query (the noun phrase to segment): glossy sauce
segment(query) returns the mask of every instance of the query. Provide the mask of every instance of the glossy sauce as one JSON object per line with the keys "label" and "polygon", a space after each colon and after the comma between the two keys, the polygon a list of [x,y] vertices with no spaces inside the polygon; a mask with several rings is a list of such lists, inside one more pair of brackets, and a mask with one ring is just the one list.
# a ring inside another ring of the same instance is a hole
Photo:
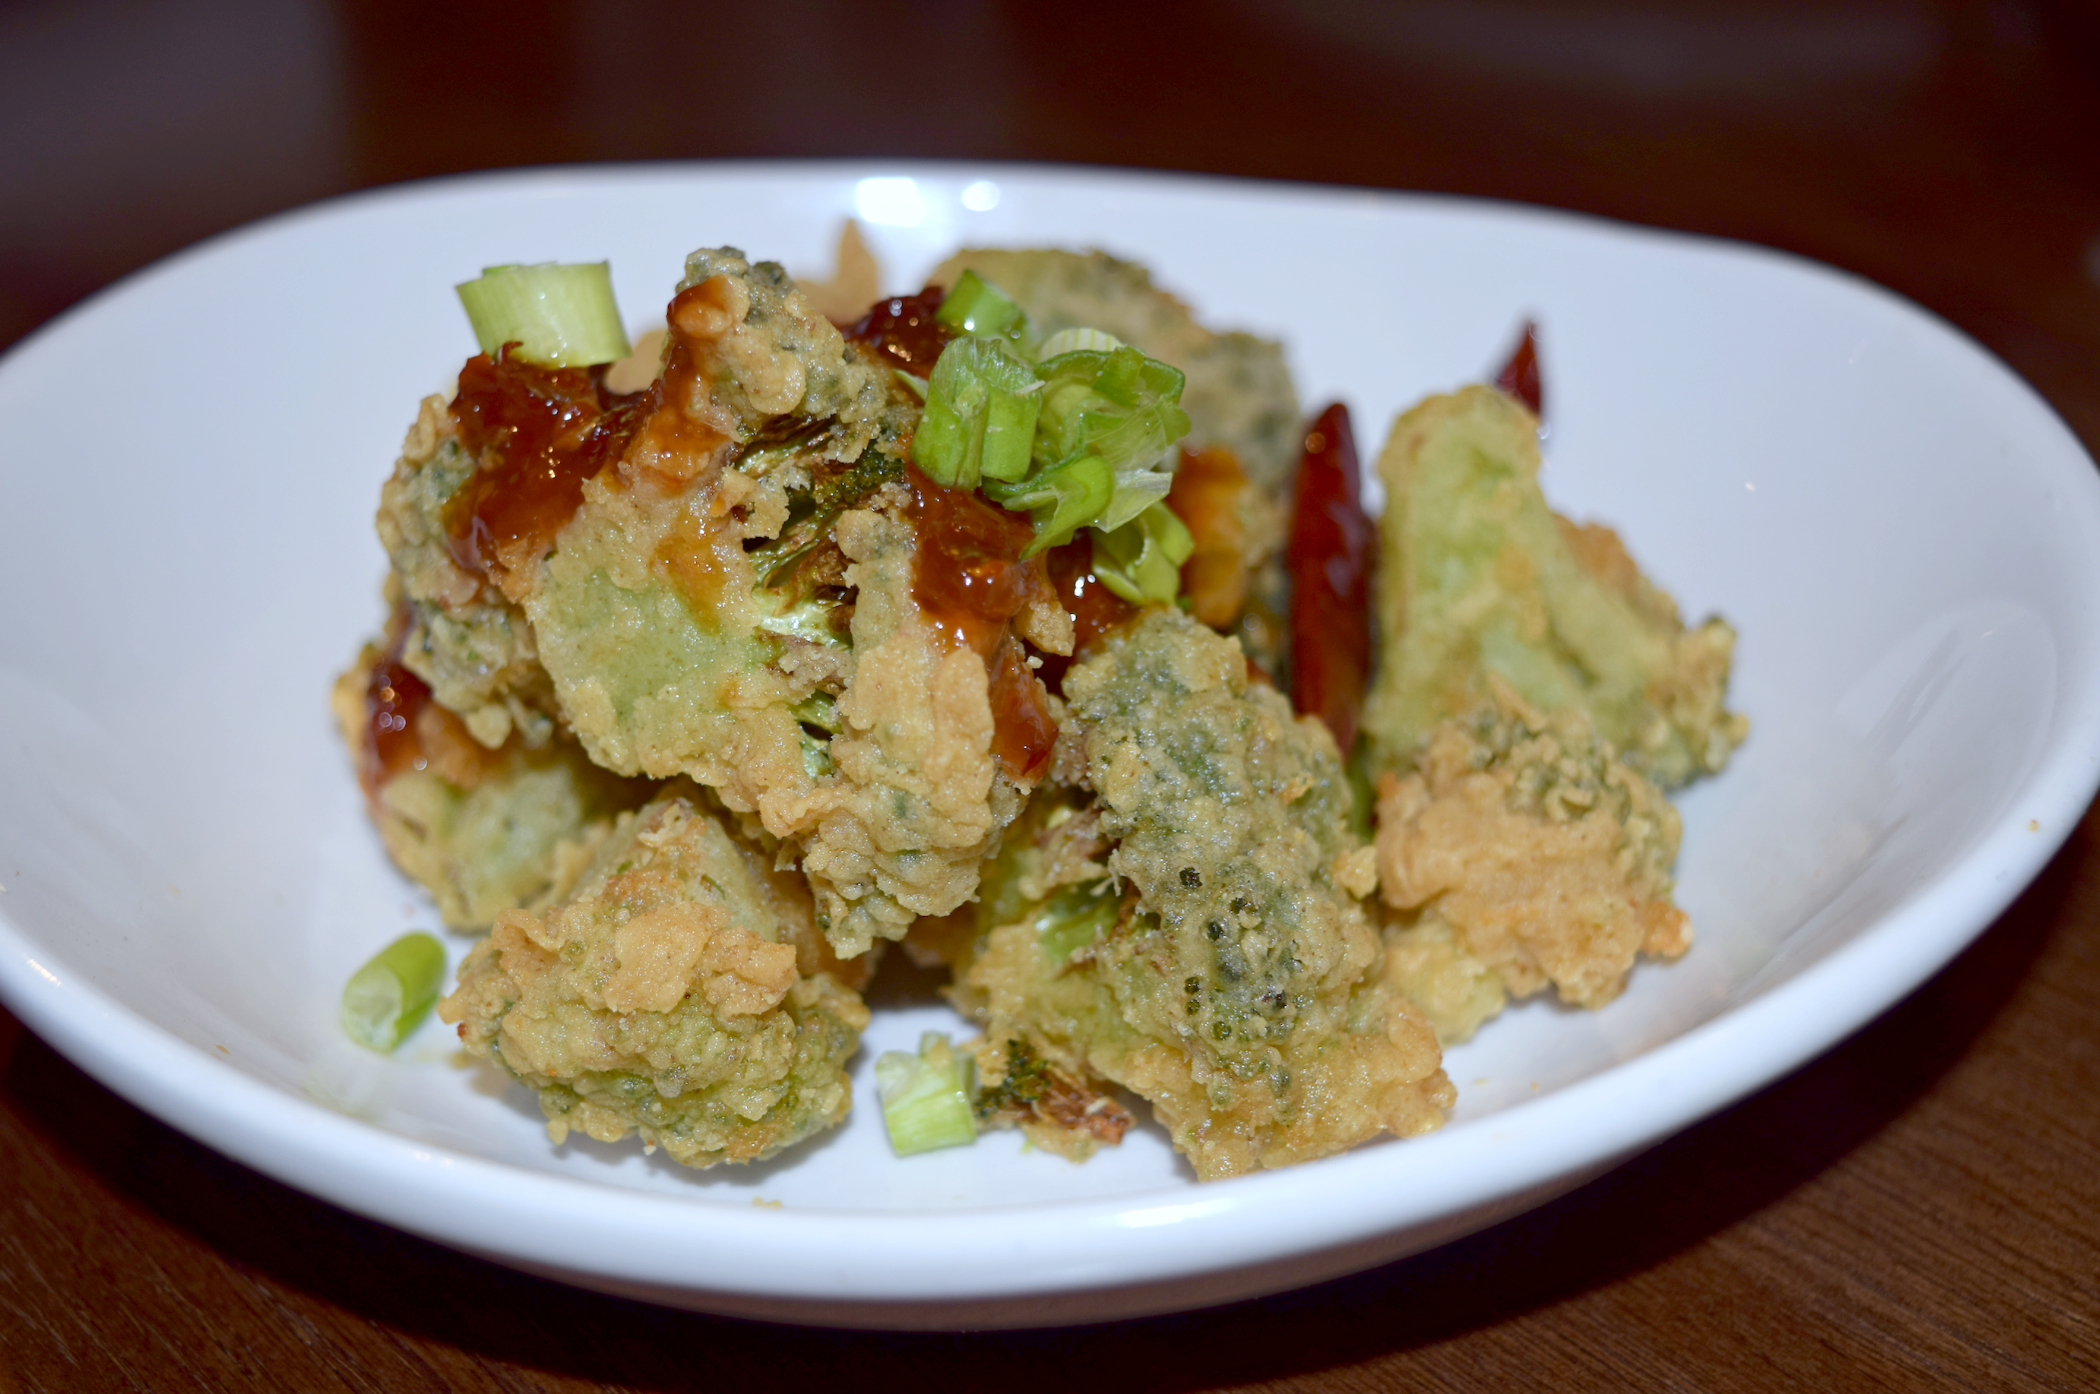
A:
{"label": "glossy sauce", "polygon": [[475,355],[461,370],[458,392],[450,408],[463,446],[480,460],[478,470],[447,506],[445,519],[451,556],[462,568],[495,581],[509,593],[516,590],[581,503],[584,482],[616,459],[657,400],[655,390],[620,399],[604,391],[600,372],[543,368],[510,359],[508,345],[495,356]]}
{"label": "glossy sauce", "polygon": [[1367,682],[1371,653],[1369,585],[1375,535],[1360,502],[1360,469],[1347,408],[1338,403],[1326,408],[1306,435],[1297,475],[1296,500],[1285,558],[1292,582],[1291,696],[1295,710],[1321,718],[1346,757],[1353,743]]}
{"label": "glossy sauce", "polygon": [[1062,678],[1071,663],[1101,636],[1136,616],[1138,609],[1114,593],[1092,573],[1092,544],[1090,535],[1083,532],[1072,541],[1049,551],[1047,569],[1053,595],[1074,620],[1073,656],[1043,655],[1039,675],[1051,691],[1062,693]]}
{"label": "glossy sauce", "polygon": [[942,350],[955,334],[935,321],[934,317],[945,294],[940,286],[928,286],[916,295],[879,300],[860,321],[842,330],[847,339],[871,347],[891,364],[923,378],[928,375]]}
{"label": "glossy sauce", "polygon": [[1494,378],[1494,387],[1522,401],[1534,415],[1543,418],[1542,383],[1537,351],[1536,324],[1528,319],[1524,324],[1521,337],[1511,356]]}
{"label": "glossy sauce", "polygon": [[397,645],[372,670],[365,695],[366,720],[358,769],[360,783],[368,799],[376,799],[386,782],[399,773],[423,767],[426,762],[417,728],[417,719],[431,699],[430,687],[400,663]]}
{"label": "glossy sauce", "polygon": [[1055,735],[1040,683],[1028,668],[1018,642],[1011,635],[1011,620],[1045,583],[1042,562],[1020,558],[1034,533],[1026,517],[991,505],[972,491],[939,486],[913,467],[905,475],[913,495],[910,512],[917,537],[913,593],[922,611],[951,645],[968,647],[986,660],[995,725],[993,749],[1011,778],[1033,780],[1047,768]]}

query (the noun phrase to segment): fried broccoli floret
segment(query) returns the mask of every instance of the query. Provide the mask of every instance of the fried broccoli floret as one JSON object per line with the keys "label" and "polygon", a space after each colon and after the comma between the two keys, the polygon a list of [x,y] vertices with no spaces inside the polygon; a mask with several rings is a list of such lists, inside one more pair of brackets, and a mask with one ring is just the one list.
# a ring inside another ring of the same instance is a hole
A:
{"label": "fried broccoli floret", "polygon": [[613,398],[591,373],[535,369],[498,355],[470,360],[454,405],[428,401],[382,504],[381,527],[412,622],[401,657],[486,746],[518,736],[539,747],[573,736],[594,763],[617,774],[658,780],[688,775],[792,845],[812,881],[820,924],[842,955],[900,935],[915,916],[950,912],[975,891],[977,868],[1027,792],[995,759],[987,658],[959,648],[924,615],[914,590],[918,535],[901,479],[920,405],[887,368],[813,310],[781,268],[726,248],[694,252],[672,305],[661,374],[641,393]]}
{"label": "fried broccoli floret", "polygon": [[1581,708],[1628,764],[1667,789],[1720,769],[1747,732],[1747,721],[1723,706],[1735,632],[1719,617],[1687,630],[1667,596],[1644,580],[1607,529],[1569,525],[1551,513],[1538,487],[1537,422],[1518,402],[1490,387],[1470,387],[1454,395],[1431,397],[1398,419],[1378,465],[1386,491],[1377,604],[1384,639],[1364,722],[1382,768],[1400,769],[1437,722],[1473,711],[1488,700],[1491,674],[1541,710]]}
{"label": "fried broccoli floret", "polygon": [[461,965],[458,986],[438,1007],[472,1054],[488,1058],[536,1091],[557,1145],[572,1128],[609,1143],[634,1132],[688,1166],[760,1160],[843,1120],[851,1103],[845,1066],[869,1017],[854,987],[864,980],[864,965],[841,965],[815,931],[809,894],[794,874],[774,869],[775,851],[747,837],[697,787],[681,783],[637,813],[625,814],[572,893],[543,915],[507,910]]}
{"label": "fried broccoli floret", "polygon": [[478,460],[462,445],[456,423],[442,397],[425,398],[381,497],[376,529],[391,561],[390,588],[407,608],[413,622],[402,647],[402,662],[428,684],[439,703],[459,716],[476,739],[491,749],[503,745],[514,732],[529,746],[545,746],[555,735],[558,709],[550,681],[539,663],[531,627],[517,604],[490,577],[462,566],[448,542],[447,510],[478,468]]}
{"label": "fried broccoli floret", "polygon": [[1348,837],[1346,778],[1324,727],[1293,717],[1280,694],[1249,682],[1240,646],[1173,611],[1156,610],[1101,640],[1064,677],[1068,717],[1060,736],[1055,776],[1073,789],[1044,789],[1023,828],[1034,835],[986,884],[996,925],[973,946],[956,995],[986,1023],[988,1043],[1016,1041],[1067,1076],[1112,1082],[1146,1098],[1204,1179],[1331,1154],[1385,1131],[1407,1136],[1437,1127],[1453,1096],[1430,1027],[1381,976],[1381,944],[1355,894],[1367,888],[1370,852]]}
{"label": "fried broccoli floret", "polygon": [[649,782],[622,778],[594,766],[573,739],[558,738],[535,748],[516,729],[493,751],[479,743],[455,714],[433,701],[404,703],[394,742],[411,746],[388,768],[376,757],[373,723],[378,717],[369,705],[375,678],[385,660],[379,645],[367,645],[354,666],[338,678],[331,702],[354,761],[358,761],[375,823],[395,865],[429,891],[444,922],[455,929],[486,930],[502,910],[534,907],[566,893],[612,826],[615,815],[644,803],[654,786]]}
{"label": "fried broccoli floret", "polygon": [[1570,1005],[1597,1008],[1620,993],[1637,952],[1673,959],[1690,947],[1691,923],[1672,902],[1670,870],[1681,836],[1678,815],[1654,785],[1616,758],[1579,707],[1543,715],[1492,676],[1488,705],[1435,726],[1406,776],[1381,778],[1376,849],[1382,900],[1395,913],[1388,928],[1390,976],[1429,1017],[1446,1043],[1465,1039],[1511,995],[1529,997],[1551,984]]}

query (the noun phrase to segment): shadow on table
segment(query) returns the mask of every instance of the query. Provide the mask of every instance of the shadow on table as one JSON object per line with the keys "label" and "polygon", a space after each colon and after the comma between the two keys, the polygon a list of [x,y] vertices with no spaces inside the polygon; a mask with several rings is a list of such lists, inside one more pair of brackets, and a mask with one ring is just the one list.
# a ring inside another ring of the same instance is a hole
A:
{"label": "shadow on table", "polygon": [[1912,997],[1827,1056],[1567,1197],[1477,1235],[1361,1275],[1226,1308],[1090,1328],[994,1334],[914,1335],[794,1329],[682,1313],[570,1289],[454,1253],[352,1216],[256,1175],[149,1119],[77,1072],[32,1037],[20,1041],[0,1085],[48,1140],[130,1202],[184,1229],[238,1265],[409,1335],[486,1357],[613,1386],[655,1390],[813,1385],[845,1375],[872,1385],[943,1378],[966,1366],[1010,1390],[1070,1390],[1111,1371],[1119,1387],[1179,1390],[1283,1378],[1436,1343],[1605,1286],[1694,1247],[1789,1193],[1900,1116],[1950,1069],[2009,1001],[2042,952],[2083,856],[2060,858],[1979,943]]}

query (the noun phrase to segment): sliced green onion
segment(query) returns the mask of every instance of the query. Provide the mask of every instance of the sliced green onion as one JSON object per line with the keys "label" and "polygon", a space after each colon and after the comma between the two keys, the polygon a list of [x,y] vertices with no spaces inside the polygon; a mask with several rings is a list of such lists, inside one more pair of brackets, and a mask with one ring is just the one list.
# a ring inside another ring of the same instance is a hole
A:
{"label": "sliced green onion", "polygon": [[1043,342],[1038,355],[1039,359],[1046,360],[1073,351],[1094,351],[1107,352],[1124,347],[1123,341],[1105,331],[1091,328],[1076,327],[1059,330]]}
{"label": "sliced green onion", "polygon": [[969,1055],[956,1053],[945,1035],[929,1032],[922,1036],[918,1055],[900,1051],[885,1052],[876,1060],[875,1073],[885,1124],[894,1151],[900,1156],[975,1142],[976,1126],[971,1097],[975,1062]]}
{"label": "sliced green onion", "polygon": [[1040,945],[1054,963],[1064,964],[1079,950],[1091,944],[1115,922],[1121,907],[1121,895],[1114,893],[1112,880],[1104,879],[1093,883],[1067,887],[1059,892],[1039,911],[1034,922]]}
{"label": "sliced green onion", "polygon": [[494,355],[507,343],[518,343],[517,359],[544,367],[585,367],[618,361],[632,353],[612,292],[607,262],[579,264],[550,263],[487,268],[479,279],[456,286],[482,352]]}
{"label": "sliced green onion", "polygon": [[1185,381],[1180,371],[1125,346],[1111,350],[1075,349],[1042,361],[1037,370],[1046,383],[1035,443],[1035,459],[1046,464],[1086,453],[1101,456],[1117,477],[1117,489],[1099,524],[1112,530],[1126,523],[1165,495],[1172,482],[1171,448],[1189,429],[1189,419],[1178,403]]}
{"label": "sliced green onion", "polygon": [[341,1023],[347,1034],[359,1044],[384,1054],[392,1051],[416,1027],[435,1002],[445,966],[444,948],[434,936],[421,931],[404,935],[379,952],[350,978],[342,998]]}
{"label": "sliced green onion", "polygon": [[922,403],[926,400],[929,386],[927,379],[919,377],[901,368],[893,369],[893,377]]}
{"label": "sliced green onion", "polygon": [[1106,461],[1089,454],[1052,467],[1017,483],[986,483],[985,494],[1010,511],[1030,511],[1036,535],[1023,553],[1024,559],[1071,540],[1079,528],[1097,519],[1113,498],[1116,480]]}
{"label": "sliced green onion", "polygon": [[912,459],[937,482],[951,487],[976,488],[981,477],[1012,481],[1028,470],[1042,398],[1041,385],[1031,366],[1019,358],[1000,339],[961,338],[945,347],[930,376],[925,407],[912,442]]}
{"label": "sliced green onion", "polygon": [[1154,503],[1129,522],[1111,531],[1093,530],[1094,551],[1093,572],[1112,592],[1135,604],[1172,602],[1178,590],[1178,569],[1193,551],[1193,540],[1183,522],[1162,503]]}
{"label": "sliced green onion", "polygon": [[967,269],[943,300],[935,315],[936,323],[972,336],[997,336],[1024,345],[1028,335],[1027,320],[1022,308],[1002,291]]}

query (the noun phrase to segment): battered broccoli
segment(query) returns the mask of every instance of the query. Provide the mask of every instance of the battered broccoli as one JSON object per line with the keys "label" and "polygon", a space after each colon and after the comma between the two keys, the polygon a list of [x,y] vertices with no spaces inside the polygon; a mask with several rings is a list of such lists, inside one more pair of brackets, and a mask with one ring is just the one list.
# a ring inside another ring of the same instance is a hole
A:
{"label": "battered broccoli", "polygon": [[1407,1135],[1435,1128],[1453,1097],[1431,1029],[1382,976],[1380,943],[1354,893],[1367,889],[1370,849],[1353,845],[1345,825],[1349,794],[1331,739],[1316,722],[1294,719],[1280,694],[1249,681],[1240,647],[1174,611],[1155,610],[1099,641],[1064,677],[1068,714],[1053,776],[1073,788],[1039,791],[1025,827],[1036,834],[987,879],[998,923],[971,948],[957,997],[986,1022],[989,1043],[1016,1041],[1065,1074],[1114,1082],[1149,1100],[1201,1177],[1212,1178],[1329,1155],[1384,1131]]}
{"label": "battered broccoli", "polygon": [[594,766],[574,740],[559,738],[535,748],[516,729],[493,751],[477,742],[454,713],[420,695],[393,691],[416,681],[386,660],[379,646],[368,644],[354,666],[338,678],[331,703],[368,794],[371,811],[386,849],[401,871],[428,889],[444,922],[455,929],[485,930],[502,910],[533,907],[563,894],[574,882],[621,810],[637,807],[649,797],[653,783],[622,778]]}
{"label": "battered broccoli", "polygon": [[775,869],[775,851],[740,833],[700,790],[682,781],[637,813],[624,814],[573,892],[543,916],[507,909],[461,965],[458,986],[437,1008],[471,1053],[488,1058],[537,1092],[556,1144],[573,1128],[607,1143],[635,1132],[689,1166],[759,1160],[844,1119],[851,1101],[845,1066],[869,1017],[856,991],[867,965],[840,965],[815,930],[809,894],[794,873]]}
{"label": "battered broccoli", "polygon": [[1435,727],[1406,777],[1383,776],[1378,807],[1377,860],[1382,899],[1398,914],[1389,928],[1389,976],[1425,1011],[1446,1043],[1463,1039],[1502,1007],[1504,992],[1526,997],[1551,984],[1565,1002],[1599,1007],[1619,993],[1637,953],[1675,958],[1691,944],[1690,921],[1672,902],[1670,871],[1680,837],[1679,817],[1656,787],[1616,758],[1579,707],[1542,715],[1492,675],[1488,705]]}
{"label": "battered broccoli", "polygon": [[1528,702],[1548,711],[1579,706],[1631,766],[1667,789],[1720,769],[1747,732],[1747,720],[1723,707],[1735,633],[1719,617],[1687,630],[1668,597],[1644,580],[1607,529],[1575,527],[1555,517],[1538,489],[1537,422],[1518,402],[1490,387],[1471,387],[1453,395],[1429,398],[1398,419],[1379,462],[1386,493],[1378,590],[1381,655],[1363,721],[1381,768],[1402,769],[1436,722],[1473,711],[1488,700],[1490,674],[1502,678]]}

